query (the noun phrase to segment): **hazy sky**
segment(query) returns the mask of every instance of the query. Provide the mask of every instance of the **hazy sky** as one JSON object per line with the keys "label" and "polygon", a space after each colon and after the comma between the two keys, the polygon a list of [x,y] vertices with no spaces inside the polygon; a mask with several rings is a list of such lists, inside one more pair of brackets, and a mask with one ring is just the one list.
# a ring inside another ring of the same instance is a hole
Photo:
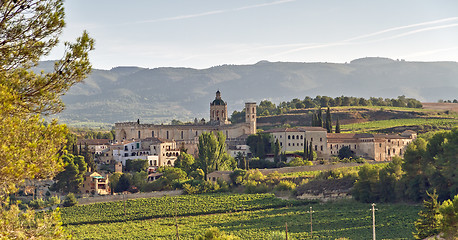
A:
{"label": "hazy sky", "polygon": [[[96,50],[91,53],[91,62],[95,68],[109,69],[116,66],[167,67],[181,67],[204,68],[225,64],[252,64],[262,60],[290,62],[348,62],[356,58],[377,56],[410,61],[458,61],[458,1],[426,0],[318,0],[206,0],[138,0],[130,1],[108,0],[67,0],[65,4],[67,26],[61,39],[63,41],[74,41],[85,28],[96,41]],[[63,48],[59,46],[46,59],[57,59],[62,56]]]}

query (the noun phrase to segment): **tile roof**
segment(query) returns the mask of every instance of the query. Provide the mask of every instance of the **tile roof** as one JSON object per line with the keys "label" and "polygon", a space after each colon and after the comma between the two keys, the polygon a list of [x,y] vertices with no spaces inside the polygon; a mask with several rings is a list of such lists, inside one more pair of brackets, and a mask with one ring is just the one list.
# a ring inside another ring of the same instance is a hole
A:
{"label": "tile roof", "polygon": [[113,140],[105,139],[78,139],[77,142],[78,146],[79,144],[84,145],[108,145]]}

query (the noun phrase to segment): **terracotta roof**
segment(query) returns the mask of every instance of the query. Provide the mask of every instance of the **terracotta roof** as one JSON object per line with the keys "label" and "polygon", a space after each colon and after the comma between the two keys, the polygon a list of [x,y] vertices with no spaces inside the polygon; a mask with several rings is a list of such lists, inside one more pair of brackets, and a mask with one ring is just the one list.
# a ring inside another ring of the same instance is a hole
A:
{"label": "terracotta roof", "polygon": [[399,136],[401,135],[396,135],[380,134],[376,134],[375,137],[377,138],[392,139],[410,139],[409,137]]}
{"label": "terracotta roof", "polygon": [[264,131],[264,132],[268,133],[281,132],[298,132],[315,131],[326,131],[326,129],[319,127],[299,127],[297,128],[276,128]]}
{"label": "terracotta roof", "polygon": [[356,134],[352,133],[327,133],[327,137],[328,141],[330,139],[352,139],[354,138]]}
{"label": "terracotta roof", "polygon": [[306,131],[328,131],[324,128],[320,127],[299,127],[299,129],[302,129]]}
{"label": "terracotta roof", "polygon": [[113,140],[105,139],[78,139],[77,142],[78,146],[79,144],[84,145],[108,145]]}
{"label": "terracotta roof", "polygon": [[145,142],[151,142],[153,144],[165,143],[170,142],[174,142],[174,141],[161,138],[157,138],[156,137],[152,138],[146,138],[142,140]]}

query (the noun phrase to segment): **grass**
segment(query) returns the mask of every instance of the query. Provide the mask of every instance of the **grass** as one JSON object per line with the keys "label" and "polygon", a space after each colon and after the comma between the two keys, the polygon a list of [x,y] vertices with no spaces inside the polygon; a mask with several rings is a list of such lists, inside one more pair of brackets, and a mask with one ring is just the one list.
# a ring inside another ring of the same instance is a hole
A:
{"label": "grass", "polygon": [[342,132],[371,132],[389,128],[407,126],[430,126],[433,128],[451,128],[458,125],[458,118],[443,118],[439,119],[433,118],[427,119],[429,118],[413,118],[411,119],[395,119],[375,121],[351,124],[342,125],[341,128]]}

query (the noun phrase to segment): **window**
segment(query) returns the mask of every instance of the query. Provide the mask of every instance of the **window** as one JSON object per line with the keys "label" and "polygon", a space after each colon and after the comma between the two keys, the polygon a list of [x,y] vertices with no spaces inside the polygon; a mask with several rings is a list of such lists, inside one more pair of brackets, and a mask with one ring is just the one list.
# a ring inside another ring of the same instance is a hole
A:
{"label": "window", "polygon": [[289,142],[288,145],[289,146],[291,146]]}
{"label": "window", "polygon": [[[330,146],[330,149],[333,149],[332,143]],[[332,151],[331,152],[332,154]]]}
{"label": "window", "polygon": [[382,147],[382,145],[383,144],[379,143],[379,147]]}
{"label": "window", "polygon": [[323,146],[321,144],[320,148],[322,152],[323,150]]}
{"label": "window", "polygon": [[184,138],[183,134],[184,135],[183,131],[181,131],[181,138],[182,140]]}
{"label": "window", "polygon": [[281,134],[280,137],[281,138],[282,138]]}
{"label": "window", "polygon": [[300,139],[303,139],[303,135],[301,135]]}
{"label": "window", "polygon": [[288,139],[291,139],[291,137],[292,136],[288,135]]}
{"label": "window", "polygon": [[317,145],[314,146],[315,151],[317,151]]}
{"label": "window", "polygon": [[299,135],[298,136],[297,134],[296,139],[299,139]]}
{"label": "window", "polygon": [[294,142],[293,144],[292,142],[292,146],[295,146]]}
{"label": "window", "polygon": [[138,139],[142,138],[141,137],[141,133],[142,132],[138,131]]}
{"label": "window", "polygon": [[128,146],[125,146],[124,149],[126,151],[128,151]]}
{"label": "window", "polygon": [[166,131],[166,139],[169,139],[169,131]]}
{"label": "window", "polygon": [[311,138],[311,141],[313,141],[313,138]]}
{"label": "window", "polygon": [[354,146],[354,149],[358,148],[357,147],[356,143]]}
{"label": "window", "polygon": [[292,135],[292,139],[295,139],[295,137],[296,136]]}
{"label": "window", "polygon": [[195,135],[198,136],[198,132],[196,131]]}
{"label": "window", "polygon": [[303,143],[301,143],[301,146],[303,146]]}
{"label": "window", "polygon": [[280,146],[282,146],[282,142],[280,142]]}
{"label": "window", "polygon": [[320,138],[320,142],[322,142],[322,138]]}

